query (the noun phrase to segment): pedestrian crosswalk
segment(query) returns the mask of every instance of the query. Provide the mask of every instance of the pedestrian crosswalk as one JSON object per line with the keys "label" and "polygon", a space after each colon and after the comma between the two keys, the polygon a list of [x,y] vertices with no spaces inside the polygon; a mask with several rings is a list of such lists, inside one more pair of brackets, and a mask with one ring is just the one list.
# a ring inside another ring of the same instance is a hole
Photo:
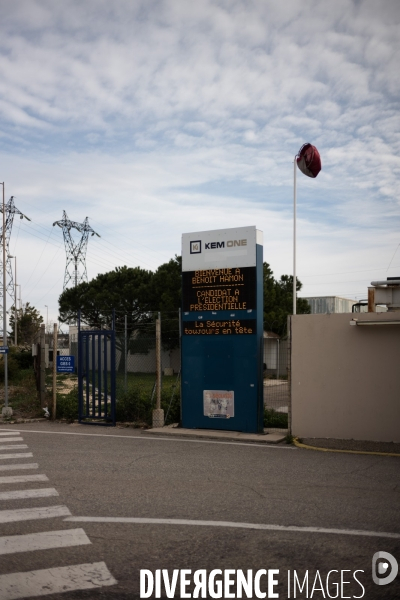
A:
{"label": "pedestrian crosswalk", "polygon": [[37,550],[57,548],[89,544],[91,543],[89,539],[86,535],[83,529],[66,529],[68,530],[48,531],[32,534],[8,536],[0,537],[0,555]]}
{"label": "pedestrian crosswalk", "polygon": [[53,506],[29,508],[5,510],[0,510],[0,523],[8,523],[29,520],[63,517],[72,516],[69,510],[66,506],[60,505]]}
{"label": "pedestrian crosswalk", "polygon": [[33,454],[28,452],[29,453],[16,453],[4,454],[0,454],[0,460],[12,459],[27,458],[33,457]]}
{"label": "pedestrian crosswalk", "polygon": [[18,464],[0,464],[0,471],[15,470],[39,469],[39,466],[37,463],[28,463],[24,464],[20,463]]}
{"label": "pedestrian crosswalk", "polygon": [[30,475],[8,476],[0,476],[0,484],[18,483],[35,482],[39,482],[48,481],[48,477],[43,474],[38,474],[36,475]]}
{"label": "pedestrian crosswalk", "polygon": [[[81,546],[90,546],[91,542],[83,529],[58,529],[56,525],[51,528],[43,526],[44,531],[14,535],[5,535],[1,528],[2,524],[24,522],[43,521],[71,516],[68,507],[61,504],[46,506],[37,506],[37,500],[59,496],[57,489],[50,487],[41,487],[21,489],[25,484],[45,484],[49,482],[48,476],[41,473],[28,474],[24,471],[40,469],[38,463],[30,462],[20,462],[21,459],[32,458],[33,454],[29,452],[13,452],[28,449],[26,444],[13,444],[23,440],[20,432],[0,430],[0,507],[0,556],[54,549],[61,550]],[[49,568],[0,574],[0,600],[13,600],[45,596],[52,594],[63,594],[70,591],[92,590],[117,584],[104,562],[94,562]],[[29,500],[34,498],[35,506],[20,508],[5,508],[10,500]],[[15,485],[20,489],[6,489]],[[44,560],[43,567],[47,567]]]}
{"label": "pedestrian crosswalk", "polygon": [[40,489],[19,490],[4,492],[0,492],[0,501],[5,500],[10,500],[28,498],[34,498],[54,496],[59,496],[58,492],[53,488],[38,488]]}
{"label": "pedestrian crosswalk", "polygon": [[46,595],[64,593],[69,591],[93,589],[114,585],[118,582],[113,578],[104,562],[84,564],[18,573],[0,576],[0,592],[2,600],[16,600],[33,597],[38,597]]}

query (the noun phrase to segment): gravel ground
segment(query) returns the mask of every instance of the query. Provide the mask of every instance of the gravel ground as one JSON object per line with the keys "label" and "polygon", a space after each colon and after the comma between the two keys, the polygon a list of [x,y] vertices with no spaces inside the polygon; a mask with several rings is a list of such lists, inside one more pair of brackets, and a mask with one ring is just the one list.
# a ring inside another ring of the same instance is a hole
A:
{"label": "gravel ground", "polygon": [[343,440],[337,439],[315,438],[301,438],[301,442],[307,445],[324,448],[344,450],[350,450],[371,452],[394,453],[400,454],[400,443],[386,442],[378,442],[358,440]]}

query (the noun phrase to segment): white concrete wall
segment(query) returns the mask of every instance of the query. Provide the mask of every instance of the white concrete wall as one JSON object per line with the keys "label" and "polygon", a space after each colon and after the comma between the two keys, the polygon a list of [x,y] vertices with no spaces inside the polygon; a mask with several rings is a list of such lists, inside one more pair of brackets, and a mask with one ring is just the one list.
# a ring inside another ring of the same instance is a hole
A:
{"label": "white concrete wall", "polygon": [[294,436],[400,442],[400,325],[349,326],[353,315],[361,321],[375,320],[382,322],[396,319],[400,323],[400,312],[394,313],[376,313],[316,315],[297,315],[291,318],[292,349],[291,354],[292,432]]}

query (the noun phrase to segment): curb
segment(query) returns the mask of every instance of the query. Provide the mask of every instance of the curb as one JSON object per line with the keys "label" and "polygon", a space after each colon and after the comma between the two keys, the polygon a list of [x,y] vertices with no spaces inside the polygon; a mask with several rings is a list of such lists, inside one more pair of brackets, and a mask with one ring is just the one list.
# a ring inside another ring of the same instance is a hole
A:
{"label": "curb", "polygon": [[[176,438],[185,439],[190,439],[225,442],[232,442],[248,444],[275,445],[279,444],[285,439],[285,435],[263,434],[242,434],[248,437],[240,437],[240,432],[222,432],[227,435],[218,436],[218,430],[214,430],[214,435],[207,430],[195,429],[189,431],[192,433],[187,433],[188,430],[184,428],[171,428],[167,425],[166,427],[145,429],[142,433],[146,436],[151,435],[155,437],[166,436],[170,439]],[[236,435],[232,435],[232,433],[236,433]]]}
{"label": "curb", "polygon": [[43,417],[40,417],[36,418],[28,419],[18,418],[14,420],[4,420],[0,419],[0,425],[12,425],[28,423],[33,423],[38,422],[47,421],[50,419]]}
{"label": "curb", "polygon": [[333,449],[317,447],[304,444],[298,441],[298,438],[294,438],[293,443],[296,447],[311,450],[323,452],[343,453],[363,455],[388,456],[396,457],[400,457],[400,454],[396,453],[391,453],[375,452],[367,451],[347,450]]}

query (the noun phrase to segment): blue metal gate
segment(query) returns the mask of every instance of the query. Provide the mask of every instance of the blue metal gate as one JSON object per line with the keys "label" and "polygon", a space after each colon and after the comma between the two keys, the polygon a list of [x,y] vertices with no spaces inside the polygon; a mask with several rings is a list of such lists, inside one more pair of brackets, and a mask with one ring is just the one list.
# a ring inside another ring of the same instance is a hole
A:
{"label": "blue metal gate", "polygon": [[112,329],[95,330],[81,329],[80,318],[78,320],[78,384],[79,406],[79,423],[86,424],[115,426],[116,378],[115,349],[115,319],[113,314]]}

